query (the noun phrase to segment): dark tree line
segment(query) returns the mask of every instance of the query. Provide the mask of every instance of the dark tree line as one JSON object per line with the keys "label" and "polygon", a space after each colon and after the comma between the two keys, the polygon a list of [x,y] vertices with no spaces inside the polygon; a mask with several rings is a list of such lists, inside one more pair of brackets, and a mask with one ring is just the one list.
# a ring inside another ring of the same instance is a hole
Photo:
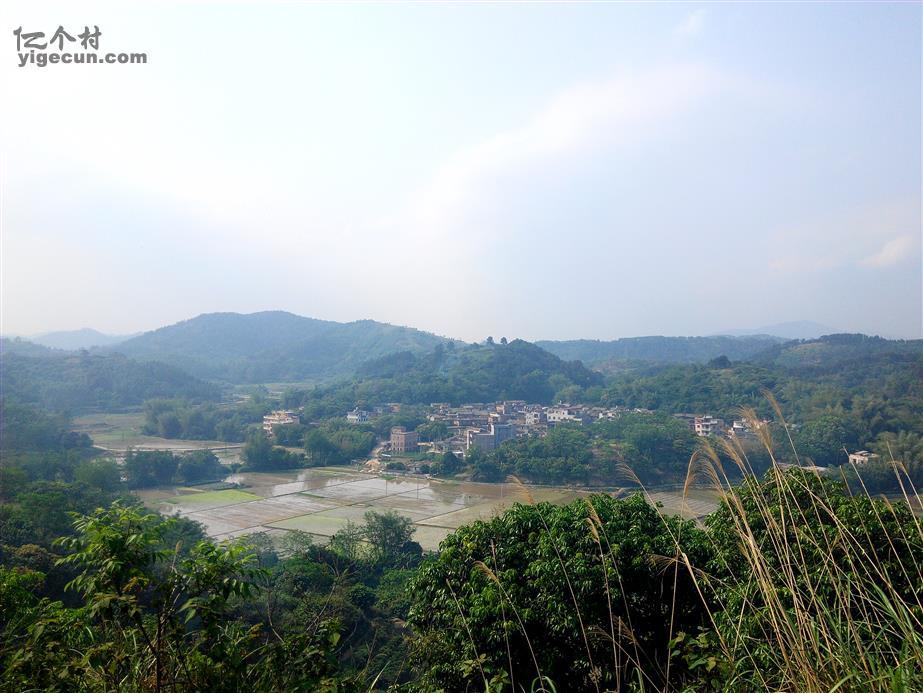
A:
{"label": "dark tree line", "polygon": [[0,360],[0,386],[5,396],[53,411],[111,410],[140,405],[146,400],[163,397],[182,397],[192,400],[216,400],[220,395],[220,389],[215,385],[198,380],[178,368],[154,361],[135,361],[117,354],[101,354],[86,352],[71,353],[50,350],[42,356],[27,356],[6,351]]}

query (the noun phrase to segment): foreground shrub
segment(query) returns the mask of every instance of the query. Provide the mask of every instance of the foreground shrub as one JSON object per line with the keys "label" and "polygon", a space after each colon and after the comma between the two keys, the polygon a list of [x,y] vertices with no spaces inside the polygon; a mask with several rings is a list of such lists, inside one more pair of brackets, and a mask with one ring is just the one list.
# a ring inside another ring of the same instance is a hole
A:
{"label": "foreground shrub", "polygon": [[[769,432],[750,413],[751,425],[769,458],[769,470],[759,480],[744,446],[735,439],[720,441],[718,450],[705,443],[689,463],[687,490],[702,479],[721,496],[720,508],[699,525],[664,515],[640,494],[623,501],[600,495],[565,506],[518,505],[497,518],[461,528],[443,542],[439,556],[424,565],[413,583],[415,604],[409,613],[422,689],[559,690],[661,690],[900,691],[923,690],[923,527],[910,508],[921,503],[904,466],[891,465],[901,496],[890,500],[873,496],[862,486],[860,473],[853,469],[849,485],[810,468],[779,464]],[[722,466],[729,463],[737,467],[730,476]]]}
{"label": "foreground shrub", "polygon": [[665,518],[639,494],[623,501],[599,495],[564,506],[520,504],[490,522],[478,522],[461,528],[443,542],[437,558],[423,565],[412,585],[416,600],[409,619],[418,632],[416,653],[428,686],[450,690],[466,690],[505,680],[514,688],[547,676],[562,690],[612,689],[639,675],[647,685],[662,686],[668,673],[670,631],[696,628],[704,622],[707,608],[683,559],[677,560],[678,545],[694,564],[705,564],[712,556],[703,532],[689,522],[673,517]]}

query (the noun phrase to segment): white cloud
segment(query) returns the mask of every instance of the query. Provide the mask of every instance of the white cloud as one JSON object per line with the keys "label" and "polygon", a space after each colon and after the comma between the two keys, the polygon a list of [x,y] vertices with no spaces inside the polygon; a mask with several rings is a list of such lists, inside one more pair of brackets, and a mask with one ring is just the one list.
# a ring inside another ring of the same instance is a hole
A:
{"label": "white cloud", "polygon": [[840,210],[821,217],[806,220],[770,232],[768,236],[769,247],[774,249],[776,255],[767,262],[771,271],[784,274],[807,274],[851,266],[883,267],[894,265],[910,255],[918,246],[920,219],[919,197],[908,197],[881,203]]}
{"label": "white cloud", "polygon": [[418,193],[411,216],[429,234],[436,228],[456,221],[487,192],[479,185],[495,175],[517,171],[528,173],[530,165],[541,159],[581,152],[591,147],[612,146],[624,142],[632,142],[644,137],[658,120],[679,118],[721,85],[725,78],[712,68],[696,65],[674,65],[650,70],[621,74],[606,82],[576,86],[557,95],[527,123],[520,128],[499,134],[455,155],[434,176],[428,185]]}
{"label": "white cloud", "polygon": [[677,34],[685,36],[695,36],[701,34],[705,27],[706,10],[700,8],[695,10],[685,17],[683,21],[678,25],[675,30]]}
{"label": "white cloud", "polygon": [[[374,273],[356,273],[354,281],[368,283],[369,302],[380,301],[375,314],[400,323],[400,306],[414,305],[420,323],[439,332],[480,336],[486,307],[495,304],[497,281],[490,262],[484,262],[485,249],[510,236],[509,218],[518,216],[515,206],[522,203],[522,190],[549,176],[565,181],[568,171],[581,168],[594,158],[631,160],[638,150],[669,129],[679,127],[696,111],[713,102],[715,95],[728,87],[733,78],[709,65],[674,64],[649,68],[623,69],[602,81],[578,84],[555,94],[516,127],[500,131],[449,156],[390,218],[379,217],[377,238],[366,243],[366,250],[380,262],[399,249],[397,261],[414,272],[390,278],[387,295],[377,291]],[[427,301],[420,302],[420,286],[427,286]],[[547,202],[534,200],[536,207]]]}
{"label": "white cloud", "polygon": [[918,254],[914,237],[910,234],[905,234],[892,239],[887,242],[875,253],[864,258],[861,262],[862,265],[878,268],[890,267],[897,264],[903,260],[914,254]]}

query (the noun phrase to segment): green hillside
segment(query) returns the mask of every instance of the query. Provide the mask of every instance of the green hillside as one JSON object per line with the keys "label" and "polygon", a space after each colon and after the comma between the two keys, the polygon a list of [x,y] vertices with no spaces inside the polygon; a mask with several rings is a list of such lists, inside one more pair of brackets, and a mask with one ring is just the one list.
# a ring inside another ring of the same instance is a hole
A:
{"label": "green hillside", "polygon": [[761,390],[767,389],[773,392],[788,415],[801,422],[832,414],[852,421],[867,437],[888,431],[908,430],[923,433],[920,413],[923,409],[923,340],[889,340],[861,335],[830,335],[814,340],[794,341],[776,346],[748,362],[714,361],[708,364],[682,364],[650,367],[644,372],[620,375],[612,380],[602,400],[607,403],[677,412],[709,413],[730,419],[742,405],[754,407],[767,418],[773,414]]}
{"label": "green hillside", "polygon": [[860,334],[834,334],[811,340],[796,340],[777,345],[756,356],[753,361],[757,363],[769,363],[779,366],[818,372],[837,370],[844,366],[852,367],[869,359],[876,360],[919,356],[923,351],[923,340],[894,340]]}
{"label": "green hillside", "polygon": [[781,342],[780,338],[767,335],[725,336],[679,337],[651,336],[626,338],[609,341],[583,339],[562,341],[537,341],[537,345],[566,360],[580,360],[592,367],[602,370],[618,370],[619,362],[688,363],[703,363],[723,355],[732,360],[746,360]]}
{"label": "green hillside", "polygon": [[29,356],[5,349],[0,364],[0,386],[4,398],[30,403],[52,411],[79,411],[97,409],[110,409],[139,405],[149,399],[161,397],[180,397],[192,399],[216,399],[221,391],[213,384],[204,382],[177,368],[156,362],[138,362],[121,355],[80,352],[37,351],[41,356]]}
{"label": "green hillside", "polygon": [[207,314],[137,336],[114,347],[118,352],[137,359],[156,359],[179,367],[201,378],[237,383],[308,380],[346,374],[368,359],[402,351],[423,353],[448,340],[426,332],[367,320],[343,323],[312,319],[281,311],[269,311],[250,314],[222,313]]}
{"label": "green hillside", "polygon": [[423,404],[439,401],[456,403],[497,401],[507,399],[520,399],[532,402],[549,403],[569,389],[581,394],[585,389],[602,386],[604,377],[577,362],[567,362],[533,344],[520,340],[515,340],[507,344],[453,345],[439,346],[428,354],[414,354],[406,351],[376,359],[361,366],[352,380],[328,387],[299,391],[293,401],[308,402],[334,413],[353,407],[358,402],[370,403],[399,402],[409,404]]}

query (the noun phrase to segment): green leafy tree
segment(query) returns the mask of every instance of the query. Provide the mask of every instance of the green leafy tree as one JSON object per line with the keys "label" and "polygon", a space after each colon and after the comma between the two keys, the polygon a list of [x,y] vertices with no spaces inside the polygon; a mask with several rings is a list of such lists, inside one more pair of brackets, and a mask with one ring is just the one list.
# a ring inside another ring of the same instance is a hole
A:
{"label": "green leafy tree", "polygon": [[247,465],[253,468],[258,469],[268,467],[270,462],[273,445],[266,435],[261,431],[252,431],[248,436],[242,451],[242,458]]}
{"label": "green leafy tree", "polygon": [[330,550],[346,559],[349,563],[354,564],[359,562],[362,557],[362,552],[363,542],[365,535],[364,529],[351,521],[347,521],[346,525],[331,536],[328,546]]}
{"label": "green leafy tree", "polygon": [[113,459],[102,458],[83,461],[74,468],[74,480],[109,492],[115,492],[121,485],[121,473],[117,463]]}
{"label": "green leafy tree", "polygon": [[364,514],[365,524],[363,535],[370,546],[373,561],[383,565],[392,565],[400,560],[402,555],[419,555],[421,549],[411,540],[415,530],[412,520],[393,511],[378,512],[374,511],[369,511]]}
{"label": "green leafy tree", "polygon": [[293,453],[282,448],[274,446],[267,436],[261,430],[253,430],[249,435],[242,451],[242,457],[248,468],[256,470],[274,470],[294,468],[304,465],[304,455]]}
{"label": "green leafy tree", "polygon": [[191,483],[220,479],[225,475],[226,471],[216,455],[211,450],[198,450],[183,455],[179,461],[178,468],[178,475],[184,482]]}
{"label": "green leafy tree", "polygon": [[[690,522],[661,515],[639,495],[623,501],[596,495],[587,502],[578,501],[566,506],[518,505],[493,520],[465,525],[443,541],[439,555],[422,565],[410,588],[415,600],[408,619],[414,628],[414,652],[425,686],[448,691],[464,691],[509,675],[508,685],[516,689],[542,676],[549,677],[560,690],[613,690],[619,681],[643,680],[646,687],[662,688],[671,630],[693,630],[704,623],[707,615],[686,560],[694,567],[704,566],[712,556],[704,535]],[[684,557],[677,557],[677,538],[681,541]]]}
{"label": "green leafy tree", "polygon": [[854,422],[840,416],[832,415],[826,415],[816,420],[808,422],[799,428],[795,435],[795,446],[801,456],[809,458],[816,464],[822,466],[832,466],[845,463],[847,459],[847,450],[855,450],[858,444],[859,439]]}
{"label": "green leafy tree", "polygon": [[80,571],[68,587],[84,598],[88,614],[109,643],[107,648],[124,637],[137,638],[135,655],[143,658],[141,662],[117,658],[113,663],[119,676],[150,676],[150,687],[156,691],[178,688],[191,690],[214,686],[217,673],[245,678],[247,666],[242,648],[252,648],[254,632],[227,625],[231,599],[249,599],[266,573],[255,565],[255,556],[240,545],[221,546],[200,540],[179,560],[167,560],[172,552],[165,543],[174,522],[116,502],[109,508],[75,519],[76,536],[60,540],[59,545],[70,553],[59,561]]}
{"label": "green leafy tree", "polygon": [[440,473],[445,476],[451,476],[459,472],[462,468],[462,464],[457,455],[450,451],[446,451],[440,458]]}
{"label": "green leafy tree", "polygon": [[448,427],[443,421],[435,421],[429,422],[420,426],[416,429],[420,436],[421,440],[426,441],[433,441],[442,440],[448,436]]}
{"label": "green leafy tree", "polygon": [[314,466],[325,466],[343,463],[343,457],[335,445],[321,429],[313,429],[306,434],[305,439],[305,450],[308,458]]}
{"label": "green leafy tree", "polygon": [[124,471],[129,488],[143,488],[161,485],[168,485],[174,481],[179,464],[178,458],[171,451],[136,451],[130,449],[126,455],[124,466]]}
{"label": "green leafy tree", "polygon": [[923,435],[908,431],[901,431],[896,433],[890,432],[885,432],[878,435],[871,448],[882,460],[889,461],[893,460],[902,463],[911,474],[923,468]]}

